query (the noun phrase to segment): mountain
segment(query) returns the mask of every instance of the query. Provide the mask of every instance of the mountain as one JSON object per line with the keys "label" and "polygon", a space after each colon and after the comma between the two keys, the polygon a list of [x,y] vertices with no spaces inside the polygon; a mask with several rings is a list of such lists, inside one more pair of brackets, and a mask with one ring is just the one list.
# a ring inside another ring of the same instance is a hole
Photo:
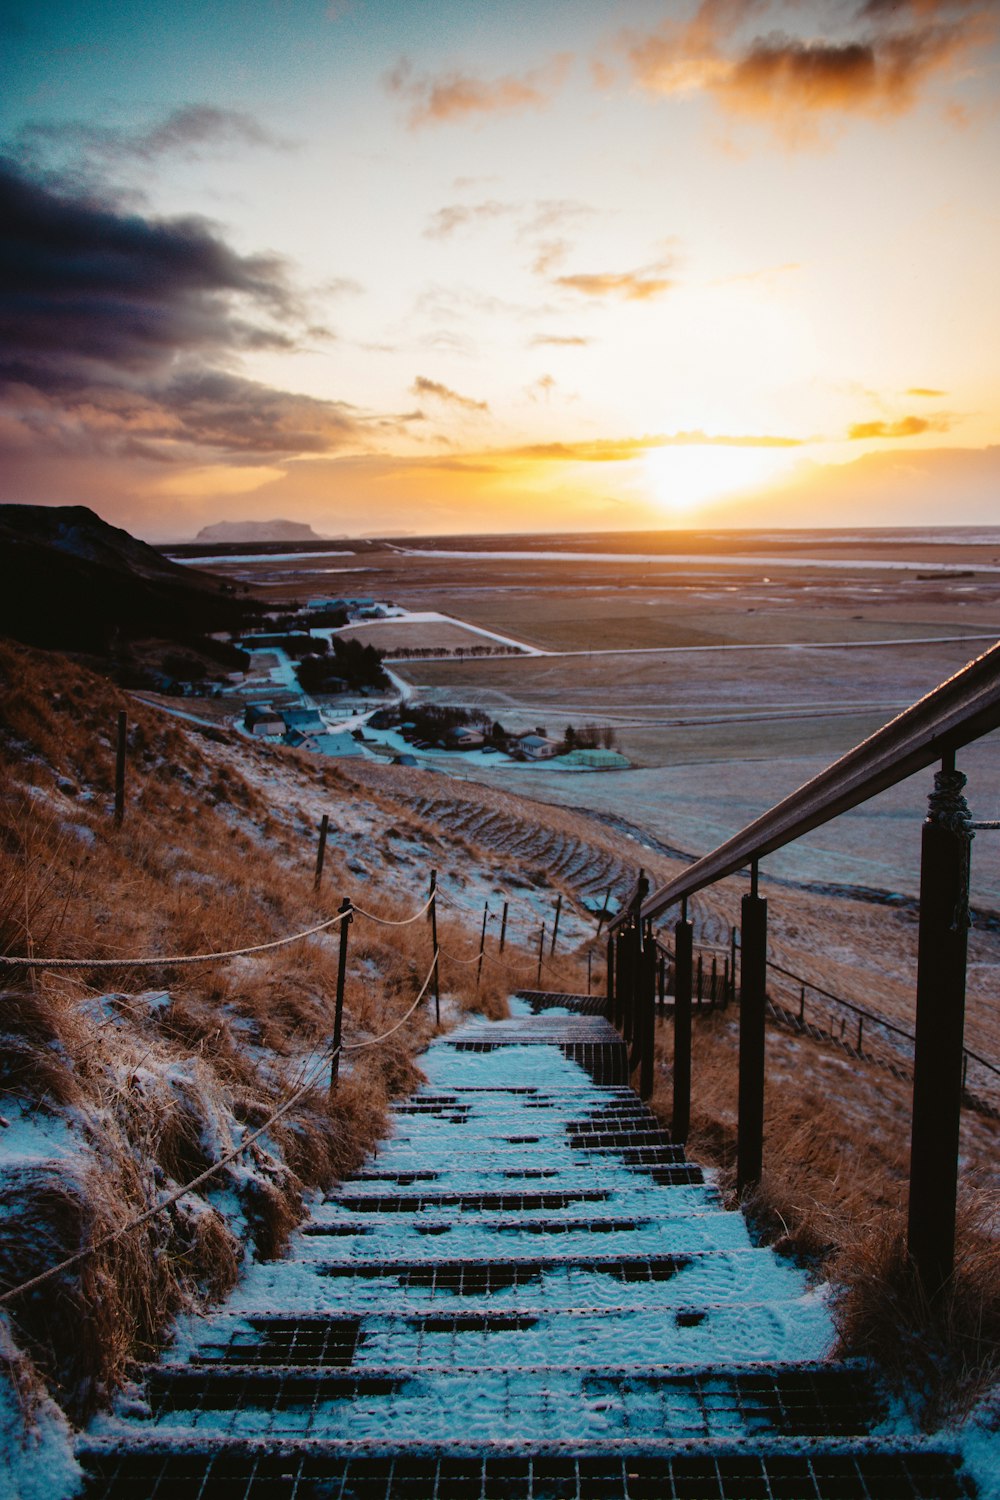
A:
{"label": "mountain", "polygon": [[195,538],[196,542],[233,543],[272,542],[306,542],[323,540],[309,524],[277,518],[269,521],[223,521],[202,528]]}
{"label": "mountain", "polygon": [[0,633],[30,645],[67,650],[128,666],[137,643],[154,640],[168,647],[204,649],[204,637],[212,632],[238,628],[256,606],[235,596],[232,585],[203,571],[176,564],[125,531],[108,524],[87,507],[0,506]]}

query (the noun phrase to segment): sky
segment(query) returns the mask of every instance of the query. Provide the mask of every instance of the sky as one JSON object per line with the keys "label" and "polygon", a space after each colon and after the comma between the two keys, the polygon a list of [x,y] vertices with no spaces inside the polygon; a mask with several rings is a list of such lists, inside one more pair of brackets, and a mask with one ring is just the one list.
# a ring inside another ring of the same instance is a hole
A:
{"label": "sky", "polygon": [[214,521],[289,517],[330,536],[608,530],[660,527],[1000,524],[1000,2],[993,0],[311,0],[7,1],[0,28],[0,502],[86,505],[149,540],[181,540]]}

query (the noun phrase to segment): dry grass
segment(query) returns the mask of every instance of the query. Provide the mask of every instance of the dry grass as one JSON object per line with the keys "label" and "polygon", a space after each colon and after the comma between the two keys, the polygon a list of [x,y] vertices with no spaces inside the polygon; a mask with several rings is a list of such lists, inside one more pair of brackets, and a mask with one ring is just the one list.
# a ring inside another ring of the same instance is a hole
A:
{"label": "dry grass", "polygon": [[[111,1242],[7,1306],[21,1354],[75,1418],[105,1402],[135,1358],[150,1354],[177,1309],[225,1294],[246,1256],[280,1255],[309,1190],[326,1188],[358,1165],[385,1130],[389,1100],[420,1082],[413,1057],[434,1029],[431,999],[385,1044],[345,1055],[334,1094],[322,1058],[332,1032],[339,935],[336,929],[286,949],[196,968],[171,964],[169,955],[242,947],[311,926],[337,910],[329,892],[351,890],[369,911],[391,923],[410,915],[427,869],[406,870],[424,831],[419,822],[400,828],[398,802],[360,796],[332,768],[301,757],[189,733],[63,659],[0,644],[0,849],[0,954],[123,959],[111,967],[27,972],[0,963],[0,1092],[3,1111],[20,1131],[39,1121],[56,1141],[51,1158],[11,1160],[0,1172],[5,1233],[0,1250],[0,1287],[18,1284],[111,1236]],[[381,1034],[409,1009],[429,970],[432,946],[427,920],[387,927],[358,916],[349,930],[344,1039],[349,1045]],[[246,1151],[138,1230],[118,1233],[159,1199],[223,1160],[244,1128],[259,1129],[318,1057],[314,1085]],[[504,1013],[507,975],[487,965],[477,992],[475,967],[442,961],[443,989],[460,1004]],[[121,707],[129,712],[128,804],[123,827],[112,822],[115,717]],[[323,892],[312,889],[316,801],[329,808],[342,835],[329,843]],[[452,912],[441,920],[441,943],[461,955],[478,946],[478,930]],[[468,852],[434,832],[435,853],[462,864]],[[159,965],[136,971],[127,955],[167,954]]]}
{"label": "dry grass", "polygon": [[967,1193],[959,1204],[955,1266],[950,1280],[936,1296],[929,1297],[908,1254],[899,1218],[885,1218],[865,1239],[844,1249],[834,1263],[840,1289],[836,1309],[841,1352],[869,1357],[879,1365],[927,1431],[964,1414],[1000,1379],[1000,1244],[997,1192],[986,1189]]}
{"label": "dry grass", "polygon": [[[982,1186],[993,1182],[1000,1128],[995,1121],[966,1111],[962,1123],[963,1210],[958,1227],[956,1276],[944,1295],[932,1303],[922,1297],[905,1255],[904,1236],[908,1172],[911,1086],[876,1067],[863,1065],[806,1037],[768,1028],[764,1168],[761,1184],[741,1202],[756,1239],[793,1258],[842,1289],[834,1308],[843,1352],[872,1355],[898,1387],[910,1391],[922,1421],[931,1426],[967,1404],[996,1376],[1000,1341],[1000,1240],[996,1198]],[[692,1117],[687,1150],[692,1159],[717,1168],[722,1191],[735,1203],[738,1013],[731,1010],[695,1018],[692,1043]],[[672,1026],[658,1022],[658,1063],[653,1108],[667,1126],[670,1122]]]}

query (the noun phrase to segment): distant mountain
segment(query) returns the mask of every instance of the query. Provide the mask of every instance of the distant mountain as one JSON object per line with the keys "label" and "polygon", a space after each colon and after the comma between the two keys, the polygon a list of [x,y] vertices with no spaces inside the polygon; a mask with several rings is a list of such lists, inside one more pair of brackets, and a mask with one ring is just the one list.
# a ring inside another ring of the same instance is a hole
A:
{"label": "distant mountain", "polygon": [[196,542],[231,543],[276,542],[303,542],[323,540],[310,525],[279,518],[263,522],[252,521],[220,522],[202,528],[195,538]]}
{"label": "distant mountain", "polygon": [[[233,585],[205,572],[176,564],[123,530],[109,525],[87,507],[0,506],[0,633],[31,645],[76,652],[116,663],[124,672],[136,658],[135,643],[156,641],[160,651],[180,646],[192,650],[218,652],[204,638],[212,632],[238,628],[258,606],[235,596]],[[149,650],[139,653],[148,662]]]}

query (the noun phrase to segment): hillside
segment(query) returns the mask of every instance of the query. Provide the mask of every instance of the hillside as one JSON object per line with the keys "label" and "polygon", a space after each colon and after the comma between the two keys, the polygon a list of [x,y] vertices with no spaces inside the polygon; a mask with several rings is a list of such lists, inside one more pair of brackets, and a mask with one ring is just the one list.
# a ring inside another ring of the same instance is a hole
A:
{"label": "hillside", "polygon": [[172,645],[203,651],[217,649],[205,638],[212,632],[238,628],[258,607],[235,595],[232,584],[173,562],[125,531],[109,525],[86,507],[0,506],[0,634],[37,646],[71,651],[114,666],[122,676],[138,681],[142,663],[154,662]]}
{"label": "hillside", "polygon": [[[4,990],[0,1044],[0,1293],[89,1250],[32,1293],[0,1305],[0,1342],[12,1385],[0,1385],[0,1442],[70,1465],[63,1408],[75,1422],[106,1403],[127,1379],[129,1361],[158,1346],[179,1310],[211,1304],[255,1261],[278,1255],[310,1196],[348,1172],[385,1129],[387,1101],[420,1077],[413,1061],[435,1028],[429,997],[405,1018],[429,979],[430,935],[424,908],[431,868],[439,875],[443,1024],[469,1004],[502,1015],[508,992],[537,982],[538,932],[563,894],[558,954],[544,953],[543,986],[581,990],[594,926],[580,901],[627,893],[640,860],[657,880],[678,867],[674,858],[588,816],[424,772],[355,761],[335,765],[170,716],[131,699],[75,662],[18,645],[0,645],[0,954],[77,958],[79,968],[0,969]],[[848,1279],[867,1247],[896,1226],[905,1185],[908,1086],[811,1039],[771,1033],[765,1195],[754,1208],[760,1232]],[[774,951],[903,1014],[906,1001],[907,913],[782,889],[774,893]],[[736,1014],[729,1010],[697,1023],[694,1151],[726,1172],[734,1139]],[[969,1112],[962,1126],[968,1245],[990,1278],[997,1248],[982,1224],[997,1143],[997,1122]],[[349,932],[344,1044],[340,1087],[328,1095],[329,1054],[339,938],[335,925],[301,941],[219,962],[181,964],[190,955],[257,947],[332,922],[344,896],[358,908]],[[726,938],[737,894],[734,884],[694,903],[700,942]],[[114,723],[121,708],[129,713],[127,808],[123,826],[113,824]],[[661,1022],[656,1107],[669,1120],[671,1026]],[[313,890],[317,822],[327,812],[331,826],[322,889]],[[476,988],[476,959],[484,901],[489,906],[483,982]],[[976,1003],[969,1010],[989,1056],[993,1037]],[[509,905],[505,955],[498,955],[498,915]],[[595,948],[594,985],[604,981],[600,945]],[[979,934],[984,955],[997,935]]]}

